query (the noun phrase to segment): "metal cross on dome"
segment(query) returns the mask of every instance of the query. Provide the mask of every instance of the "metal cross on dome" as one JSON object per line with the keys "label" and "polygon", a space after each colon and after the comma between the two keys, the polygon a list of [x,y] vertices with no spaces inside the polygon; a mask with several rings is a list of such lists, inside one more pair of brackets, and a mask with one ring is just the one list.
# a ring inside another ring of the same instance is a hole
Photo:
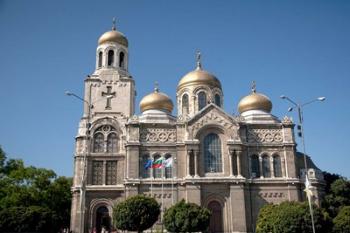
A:
{"label": "metal cross on dome", "polygon": [[106,97],[106,105],[105,109],[111,109],[111,99],[115,97],[116,93],[117,92],[110,92],[112,91],[112,87],[111,86],[107,86],[107,92],[102,92],[102,96],[105,97]]}

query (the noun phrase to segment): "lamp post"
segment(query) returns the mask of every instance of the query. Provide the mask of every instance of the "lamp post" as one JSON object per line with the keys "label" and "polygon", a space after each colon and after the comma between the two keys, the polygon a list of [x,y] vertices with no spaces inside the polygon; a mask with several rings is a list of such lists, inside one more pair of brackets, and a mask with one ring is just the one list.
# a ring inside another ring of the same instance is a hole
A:
{"label": "lamp post", "polygon": [[323,101],[327,98],[323,97],[319,97],[310,101],[303,103],[298,103],[295,101],[284,95],[281,95],[280,98],[286,100],[292,104],[293,104],[293,107],[288,107],[288,112],[295,110],[293,109],[297,109],[298,115],[298,119],[299,123],[297,127],[299,131],[298,134],[301,137],[304,156],[305,176],[305,188],[307,199],[308,199],[310,212],[312,225],[313,233],[315,233],[315,228],[313,214],[313,209],[311,203],[311,194],[309,189],[308,170],[306,157],[305,140],[304,134],[303,119],[303,107],[312,103],[319,101]]}
{"label": "lamp post", "polygon": [[81,177],[80,192],[80,228],[79,226],[80,232],[84,233],[85,229],[84,223],[85,213],[85,195],[86,189],[85,191],[86,181],[86,167],[87,165],[86,160],[88,155],[90,151],[90,128],[91,124],[90,122],[91,114],[91,110],[94,106],[89,102],[77,95],[71,92],[67,91],[64,93],[68,96],[72,96],[82,101],[87,104],[88,110],[86,128],[86,145],[85,152],[83,155],[83,169]]}

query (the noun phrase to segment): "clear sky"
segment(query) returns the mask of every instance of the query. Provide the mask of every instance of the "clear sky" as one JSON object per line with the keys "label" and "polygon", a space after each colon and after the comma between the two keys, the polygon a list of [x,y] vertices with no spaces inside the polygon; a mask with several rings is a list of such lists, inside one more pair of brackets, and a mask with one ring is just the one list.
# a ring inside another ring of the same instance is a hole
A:
{"label": "clear sky", "polygon": [[308,101],[319,96],[327,96],[327,101],[307,106],[304,111],[305,123],[306,149],[318,167],[324,170],[350,177],[349,127],[350,103],[350,1],[283,1],[277,0],[257,1],[138,1],[134,0],[120,1],[57,1],[39,0],[33,1],[1,0],[0,5],[0,113],[0,144],[10,158],[22,158],[26,164],[53,169],[60,175],[73,176],[73,162],[74,139],[82,112],[82,103],[76,99],[65,96],[63,91],[70,90],[82,96],[85,76],[93,72],[95,65],[95,51],[99,36],[111,28],[111,19],[115,16],[117,20],[117,28],[129,38],[129,70],[136,82],[137,94],[137,107],[141,98],[152,90],[154,81],[159,81],[160,89],[175,100],[176,87],[180,78],[195,67],[195,52],[198,48],[202,53],[203,68],[217,75],[223,85],[225,110],[230,113],[237,112],[237,105],[241,97],[249,94],[252,80],[256,81],[258,91],[268,95],[273,103],[273,114],[281,118],[287,114],[296,119],[295,113],[287,113],[288,103],[278,98],[282,93],[298,101]]}

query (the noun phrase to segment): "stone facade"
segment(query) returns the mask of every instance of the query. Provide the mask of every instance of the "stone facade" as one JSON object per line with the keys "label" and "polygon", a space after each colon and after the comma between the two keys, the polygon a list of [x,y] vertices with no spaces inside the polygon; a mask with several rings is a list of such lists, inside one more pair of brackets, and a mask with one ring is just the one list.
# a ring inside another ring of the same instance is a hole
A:
{"label": "stone facade", "polygon": [[[187,87],[178,89],[177,96],[178,116],[173,116],[168,112],[157,109],[145,111],[139,116],[134,115],[135,103],[135,82],[128,72],[127,64],[128,48],[114,41],[108,41],[98,46],[96,54],[96,71],[85,79],[84,113],[79,125],[74,158],[74,170],[71,227],[72,232],[90,232],[95,228],[99,233],[102,226],[112,225],[111,218],[113,205],[132,195],[141,194],[154,197],[166,208],[183,199],[210,208],[213,213],[210,232],[253,232],[260,207],[267,203],[279,203],[287,200],[303,201],[303,186],[305,170],[301,162],[303,158],[297,153],[292,121],[286,116],[282,121],[267,112],[251,111],[235,116],[229,114],[222,109],[223,95],[221,88],[201,84],[197,87]],[[205,153],[208,149],[205,141],[208,135],[214,135],[219,143],[216,152],[220,157],[219,170],[210,170]],[[319,170],[314,166],[309,169],[309,176],[314,189],[315,198],[318,203],[323,191],[323,180]],[[155,159],[159,157],[173,158],[173,166],[169,168],[145,170],[144,165],[145,159]],[[208,102],[204,108],[199,109],[196,95],[202,89],[209,95]],[[184,93],[189,93],[188,114],[184,114],[181,99]],[[110,50],[113,50],[113,61],[108,61]],[[215,103],[215,94],[220,96],[219,103]],[[124,54],[121,58],[120,51]]]}

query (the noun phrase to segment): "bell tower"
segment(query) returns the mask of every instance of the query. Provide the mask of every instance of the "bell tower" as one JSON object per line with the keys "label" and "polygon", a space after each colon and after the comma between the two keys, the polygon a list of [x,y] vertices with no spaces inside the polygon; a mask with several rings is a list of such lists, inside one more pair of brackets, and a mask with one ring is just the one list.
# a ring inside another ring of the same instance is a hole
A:
{"label": "bell tower", "polygon": [[[115,19],[113,19],[113,23],[112,30],[106,32],[99,37],[96,53],[96,67],[94,73],[85,80],[85,99],[92,105],[91,116],[102,115],[100,116],[107,115],[105,114],[126,117],[131,117],[134,113],[135,91],[135,85],[133,80],[128,71],[128,40],[123,34],[116,29]],[[87,106],[86,107],[84,113],[89,114]]]}

